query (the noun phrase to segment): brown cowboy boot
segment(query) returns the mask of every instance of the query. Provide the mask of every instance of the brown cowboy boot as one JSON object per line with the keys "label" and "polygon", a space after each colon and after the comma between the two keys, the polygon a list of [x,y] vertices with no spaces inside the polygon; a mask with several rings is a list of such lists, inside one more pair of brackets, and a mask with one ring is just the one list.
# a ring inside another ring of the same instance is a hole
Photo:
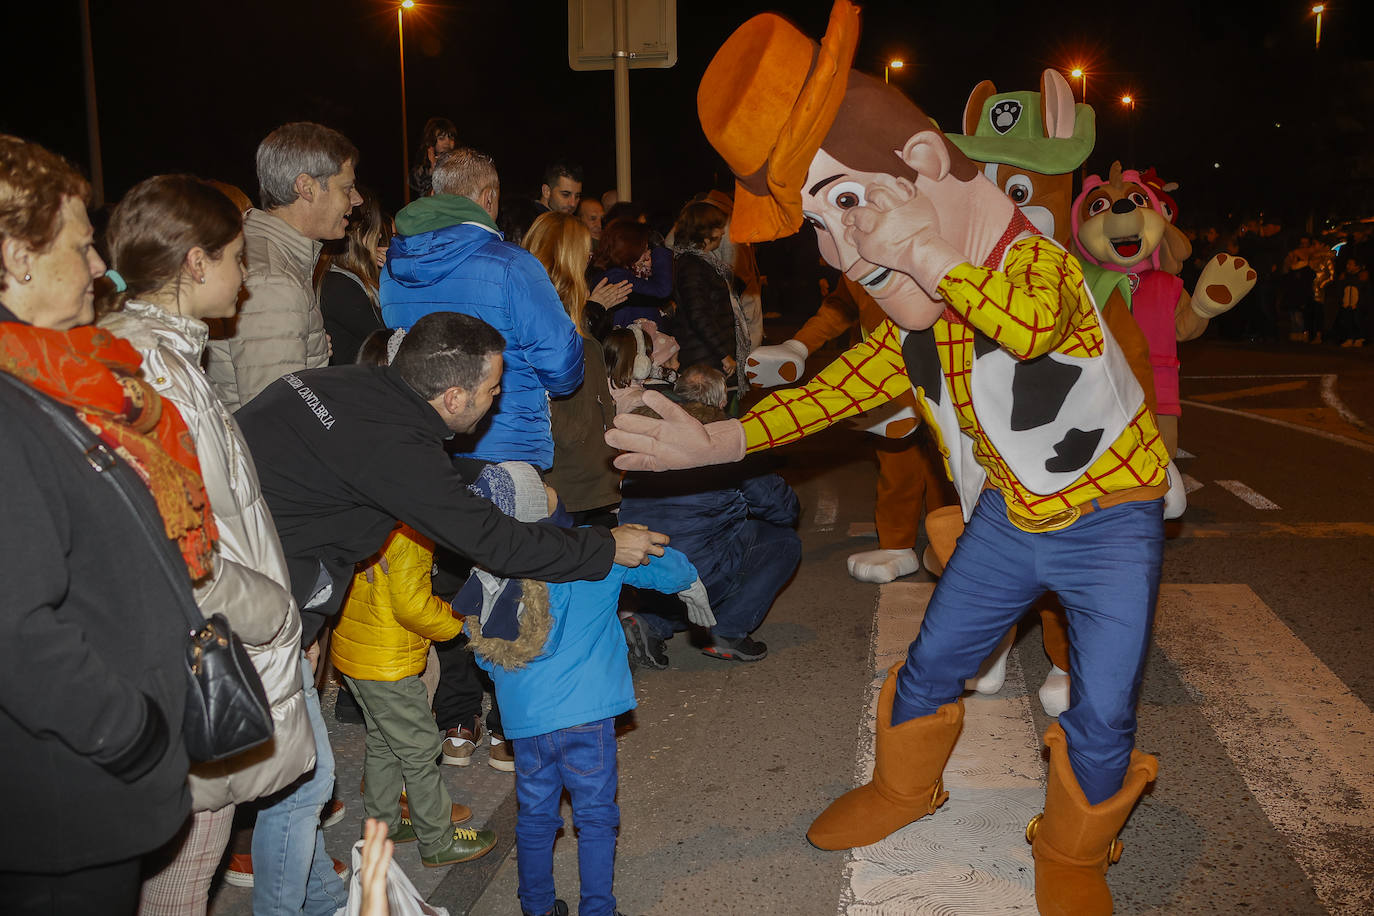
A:
{"label": "brown cowboy boot", "polygon": [[1109,865],[1119,860],[1123,846],[1116,837],[1146,785],[1155,779],[1158,769],[1157,758],[1134,750],[1121,790],[1111,797],[1095,805],[1089,805],[1070,767],[1065,733],[1057,723],[1050,726],[1044,740],[1051,753],[1045,810],[1027,825],[1027,839],[1032,843],[1037,907],[1041,916],[1109,916],[1113,911],[1113,901],[1104,876]]}
{"label": "brown cowboy boot", "polygon": [[837,798],[813,823],[806,836],[811,843],[821,849],[836,850],[873,844],[900,828],[938,809],[949,797],[943,786],[942,773],[960,732],[964,713],[962,700],[942,706],[934,713],[891,726],[896,679],[901,664],[892,667],[880,692],[877,715],[874,780]]}

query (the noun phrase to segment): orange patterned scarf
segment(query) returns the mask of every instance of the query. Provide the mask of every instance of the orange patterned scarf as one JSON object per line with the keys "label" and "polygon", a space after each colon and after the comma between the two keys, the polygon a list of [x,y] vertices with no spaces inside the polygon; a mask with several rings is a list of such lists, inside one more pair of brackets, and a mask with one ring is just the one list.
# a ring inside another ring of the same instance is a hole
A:
{"label": "orange patterned scarf", "polygon": [[87,325],[63,332],[20,323],[0,322],[0,368],[32,387],[76,409],[77,416],[138,473],[156,501],[167,536],[177,542],[193,582],[211,573],[211,556],[217,536],[192,439],[179,412],[138,376],[141,357],[131,344],[105,330]]}

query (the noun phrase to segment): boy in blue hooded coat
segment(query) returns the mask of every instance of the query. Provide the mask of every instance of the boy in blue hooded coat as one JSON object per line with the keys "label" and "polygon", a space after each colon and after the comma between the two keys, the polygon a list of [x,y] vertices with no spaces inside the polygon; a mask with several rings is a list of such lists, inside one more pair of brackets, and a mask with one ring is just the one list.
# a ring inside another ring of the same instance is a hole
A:
{"label": "boy in blue hooded coat", "polygon": [[[552,853],[555,835],[564,825],[558,806],[565,787],[570,795],[577,829],[582,916],[614,915],[613,870],[619,811],[615,798],[618,781],[614,718],[636,706],[627,648],[616,610],[622,584],[682,596],[693,621],[708,627],[714,620],[697,571],[681,552],[665,547],[664,554],[635,569],[617,566],[602,580],[559,583],[499,579],[477,569],[454,601],[455,612],[471,614],[465,624],[479,665],[491,674],[502,713],[505,735],[514,745],[518,810],[516,833],[520,902],[525,914],[567,913],[566,905],[554,897]],[[470,488],[521,521],[540,521],[556,507],[556,494],[542,483],[534,469],[520,461],[487,466]]]}

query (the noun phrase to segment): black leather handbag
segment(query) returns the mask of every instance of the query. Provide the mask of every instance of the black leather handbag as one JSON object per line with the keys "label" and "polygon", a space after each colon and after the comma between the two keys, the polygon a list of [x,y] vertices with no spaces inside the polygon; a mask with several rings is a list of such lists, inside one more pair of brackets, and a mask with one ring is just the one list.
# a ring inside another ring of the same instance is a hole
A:
{"label": "black leather handbag", "polygon": [[[190,631],[186,651],[187,695],[183,724],[183,742],[191,760],[206,762],[228,758],[265,742],[273,736],[273,722],[262,681],[241,642],[222,613],[205,620],[192,600],[180,602]],[[0,377],[28,395],[74,443],[93,470],[112,485],[135,516],[165,574],[173,581],[186,581],[186,570],[175,561],[170,540],[158,540],[151,534],[164,528],[136,472],[114,454],[91,430],[57,406],[57,402],[2,371]]]}

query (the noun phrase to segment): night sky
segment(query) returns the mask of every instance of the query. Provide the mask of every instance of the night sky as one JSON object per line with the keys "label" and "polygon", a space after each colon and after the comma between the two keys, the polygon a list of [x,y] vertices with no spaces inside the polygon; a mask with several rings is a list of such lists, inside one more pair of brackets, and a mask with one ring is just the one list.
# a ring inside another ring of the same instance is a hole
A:
{"label": "night sky", "polygon": [[[1158,0],[1150,4],[911,2],[874,1],[864,5],[864,31],[855,66],[881,75],[884,60],[901,56],[908,65],[894,81],[944,126],[959,131],[964,101],[978,80],[992,79],[1000,90],[1037,89],[1042,68],[1085,64],[1089,102],[1097,109],[1098,141],[1088,171],[1103,172],[1116,157],[1183,183],[1178,196],[1184,224],[1232,220],[1264,211],[1294,222],[1311,216],[1374,217],[1374,79],[1369,4],[1352,0],[1327,5],[1321,50],[1314,52],[1311,4],[1289,0],[1193,3]],[[182,170],[237,183],[256,198],[252,166],[255,145],[275,124],[298,119],[318,120],[344,132],[361,148],[360,180],[376,188],[391,209],[401,203],[400,93],[394,3],[380,0],[241,0],[235,3],[91,0],[106,196],[114,200],[141,177]],[[406,68],[412,157],[426,117],[441,113],[457,123],[461,141],[494,155],[506,195],[535,194],[543,164],[563,156],[584,164],[587,192],[598,194],[615,182],[611,72],[573,72],[567,65],[567,5],[559,0],[422,2],[406,19]],[[674,69],[631,72],[634,197],[667,210],[729,177],[700,132],[695,111],[695,88],[711,56],[733,29],[755,12],[776,9],[819,38],[829,15],[830,0],[678,1],[679,63]],[[6,4],[5,102],[0,108],[0,130],[39,140],[86,168],[87,154],[77,0]],[[1133,116],[1116,100],[1128,90],[1139,100]]]}

